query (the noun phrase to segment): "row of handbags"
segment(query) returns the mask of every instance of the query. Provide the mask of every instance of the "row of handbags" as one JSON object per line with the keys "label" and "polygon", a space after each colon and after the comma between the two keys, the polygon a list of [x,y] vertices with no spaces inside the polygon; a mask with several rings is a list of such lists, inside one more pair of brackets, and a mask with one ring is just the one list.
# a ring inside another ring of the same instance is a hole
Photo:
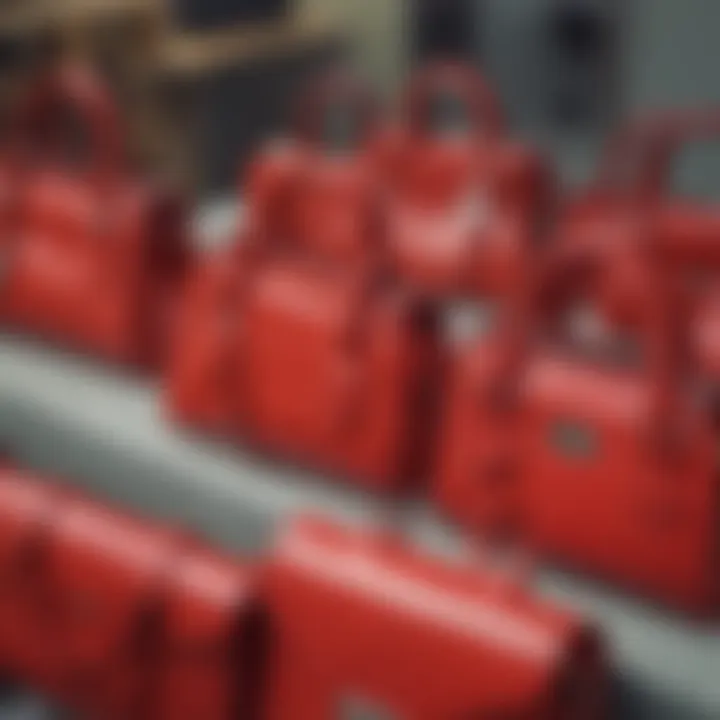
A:
{"label": "row of handbags", "polygon": [[[391,490],[414,483],[428,471],[435,436],[444,352],[439,335],[439,299],[457,293],[503,295],[522,285],[532,222],[547,188],[541,162],[528,152],[499,137],[502,123],[493,97],[470,71],[440,67],[419,76],[409,93],[406,124],[383,128],[368,92],[346,77],[332,76],[319,83],[298,109],[295,136],[260,153],[242,190],[248,218],[236,244],[206,259],[189,283],[167,372],[169,403],[175,418],[247,440],[347,476],[374,489]],[[470,104],[473,126],[488,118],[486,132],[492,137],[479,152],[475,128],[440,143],[427,130],[435,98],[442,90]],[[498,203],[491,209],[487,202],[491,185]]]}
{"label": "row of handbags", "polygon": [[57,483],[7,467],[0,470],[0,671],[81,717],[126,720],[227,720],[261,718],[268,720],[317,720],[399,717],[426,720],[501,718],[524,720],[592,720],[607,716],[608,667],[597,635],[583,620],[534,596],[516,576],[471,560],[439,560],[379,531],[343,528],[320,518],[300,518],[290,522],[267,553],[253,561],[226,557],[194,536],[116,512]]}
{"label": "row of handbags", "polygon": [[[383,121],[369,92],[345,75],[331,74],[313,87],[298,108],[293,136],[260,152],[242,189],[247,219],[233,244],[192,261],[172,223],[120,232],[131,213],[119,212],[99,194],[109,186],[55,165],[53,154],[10,154],[25,172],[8,174],[5,298],[8,320],[121,360],[148,355],[149,323],[155,330],[153,356],[165,358],[166,404],[174,420],[322,468],[373,490],[403,494],[424,490],[442,510],[471,529],[528,546],[694,613],[715,614],[720,603],[720,497],[714,447],[717,414],[711,402],[715,293],[712,281],[717,221],[712,209],[670,199],[663,190],[672,157],[683,141],[715,132],[714,114],[672,113],[627,129],[613,143],[598,187],[563,204],[554,200],[552,173],[538,155],[507,138],[498,104],[480,76],[470,69],[438,64],[423,71],[413,80],[399,121]],[[109,126],[101,91],[83,72],[62,70],[36,96],[89,104],[98,131]],[[491,299],[498,310],[485,333],[477,322],[456,337],[449,329],[459,308]],[[106,234],[80,231],[79,218],[104,217]],[[24,117],[53,118],[53,114],[23,109]],[[705,282],[690,283],[704,269]],[[146,196],[142,208],[158,206]],[[113,199],[125,197],[114,184]]]}

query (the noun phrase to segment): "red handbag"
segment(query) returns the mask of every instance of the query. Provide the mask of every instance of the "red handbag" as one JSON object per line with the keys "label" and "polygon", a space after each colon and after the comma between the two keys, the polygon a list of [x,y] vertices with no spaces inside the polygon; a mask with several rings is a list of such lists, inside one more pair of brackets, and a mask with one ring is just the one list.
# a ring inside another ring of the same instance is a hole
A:
{"label": "red handbag", "polygon": [[684,282],[690,290],[691,330],[689,338],[697,370],[704,378],[713,381],[720,377],[720,244],[720,213],[714,205],[672,194],[669,182],[675,160],[686,145],[714,137],[720,132],[720,113],[716,111],[675,111],[638,120],[623,129],[611,140],[594,186],[569,202],[563,213],[559,235],[577,243],[580,237],[587,242],[624,244],[649,241],[674,271],[680,272]]}
{"label": "red handbag", "polygon": [[374,489],[388,488],[415,478],[422,467],[426,430],[427,379],[436,357],[431,314],[419,303],[383,280],[377,238],[372,234],[377,188],[368,172],[367,143],[362,142],[338,156],[305,139],[297,146],[262,155],[251,177],[248,194],[249,228],[234,249],[208,258],[191,281],[186,297],[168,380],[170,408],[176,420],[236,437],[274,452],[353,478]]}
{"label": "red handbag", "polygon": [[265,637],[254,571],[167,527],[142,522],[45,483],[25,473],[3,468],[0,473],[0,672],[46,695],[49,699],[85,717],[160,720],[232,720],[237,717],[258,718],[261,685],[264,677]]}
{"label": "red handbag", "polygon": [[[435,491],[437,503],[453,516],[472,527],[520,534],[535,550],[636,589],[669,604],[700,614],[716,614],[720,597],[720,576],[717,551],[719,514],[714,419],[688,385],[682,308],[664,266],[636,248],[578,242],[559,249],[533,292],[533,319],[522,324],[525,346],[504,355],[514,359],[514,382],[472,349],[458,361],[449,395]],[[594,315],[577,310],[592,307]]]}
{"label": "red handbag", "polygon": [[[127,168],[116,109],[103,84],[84,67],[63,65],[38,82],[18,109],[9,132],[0,203],[0,317],[13,326],[120,363],[157,364],[163,356],[175,295],[189,263],[190,252],[184,236],[183,208],[178,197],[137,177]],[[85,160],[77,160],[78,148],[64,134],[63,117],[72,118],[83,137]]]}
{"label": "red handbag", "polygon": [[367,261],[368,256],[377,254],[382,241],[382,188],[387,140],[385,131],[381,124],[378,103],[367,87],[352,76],[339,72],[331,72],[319,77],[300,93],[294,112],[294,134],[273,143],[260,152],[250,167],[242,193],[247,199],[247,226],[244,232],[254,244],[269,248],[283,247],[349,262]]}
{"label": "red handbag", "polygon": [[385,151],[389,169],[388,245],[392,264],[398,276],[420,292],[443,296],[493,297],[506,294],[525,282],[526,267],[534,253],[543,220],[552,205],[552,177],[539,155],[505,138],[503,118],[496,98],[481,76],[468,67],[444,63],[429,66],[413,80],[405,104],[406,123],[387,144],[393,149]]}
{"label": "red handbag", "polygon": [[267,720],[328,720],[332,718],[405,717],[420,720],[441,720],[488,717],[534,720],[592,720],[604,717],[605,672],[600,643],[593,632],[572,615],[539,602],[513,581],[459,561],[455,564],[432,558],[382,533],[346,529],[324,520],[304,518],[284,533],[266,564],[262,586],[273,625],[267,705]]}

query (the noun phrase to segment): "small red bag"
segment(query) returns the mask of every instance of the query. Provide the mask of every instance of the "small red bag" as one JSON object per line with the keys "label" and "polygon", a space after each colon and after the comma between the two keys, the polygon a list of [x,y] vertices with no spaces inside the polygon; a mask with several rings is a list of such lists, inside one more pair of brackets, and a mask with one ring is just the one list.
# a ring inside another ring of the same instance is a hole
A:
{"label": "small red bag", "polygon": [[245,232],[251,242],[267,251],[279,248],[352,263],[366,262],[377,255],[382,243],[382,188],[387,139],[381,123],[378,103],[367,87],[351,76],[336,71],[320,77],[300,94],[294,114],[294,134],[270,144],[258,154],[248,173],[246,190],[248,222]]}
{"label": "small red bag", "polygon": [[[10,129],[0,188],[0,317],[13,326],[117,362],[138,365],[157,364],[162,359],[175,296],[190,261],[190,251],[184,236],[184,212],[178,197],[136,178],[127,168],[116,109],[103,84],[84,67],[64,65],[37,82],[19,108]],[[78,151],[63,134],[63,118],[74,118],[85,144],[84,162],[71,155]]]}
{"label": "small red bag", "polygon": [[0,472],[0,672],[83,717],[149,720],[233,720],[238,717],[258,718],[261,687],[265,677],[266,638],[254,570],[170,528],[138,520],[37,480],[31,475],[3,468]]}
{"label": "small red bag", "polygon": [[485,570],[431,558],[381,534],[345,529],[326,521],[307,519],[295,523],[281,538],[265,569],[263,588],[274,624],[267,720],[324,720],[363,717],[445,720],[450,718],[503,717],[531,720],[594,720],[604,717],[605,676],[602,655],[594,633],[569,614],[543,604],[514,583]]}
{"label": "small red bag", "polygon": [[543,219],[548,216],[552,202],[552,177],[539,155],[505,138],[504,121],[495,96],[482,77],[469,67],[444,63],[429,66],[416,77],[409,90],[405,106],[406,123],[387,144],[389,170],[388,245],[392,263],[397,275],[417,290],[439,296],[493,297],[506,295],[526,281],[526,266],[532,259]]}
{"label": "small red bag", "polygon": [[[532,297],[532,319],[522,322],[523,351],[514,350],[514,377],[503,376],[498,394],[498,370],[474,349],[459,360],[449,395],[435,491],[438,504],[470,527],[519,533],[533,549],[638,590],[663,602],[700,614],[716,614],[720,595],[717,543],[720,514],[715,444],[716,422],[691,389],[683,359],[685,342],[681,306],[661,265],[637,249],[579,243],[559,249]],[[587,342],[567,344],[567,331],[592,339],[590,351]],[[578,314],[577,307],[593,307],[596,315]]]}
{"label": "small red bag", "polygon": [[682,150],[692,143],[714,138],[720,131],[720,113],[716,111],[677,111],[641,119],[624,128],[611,140],[594,186],[568,203],[563,213],[559,232],[560,240],[626,244],[650,242],[673,271],[679,273],[688,289],[691,309],[689,341],[698,374],[713,382],[720,377],[720,307],[718,300],[720,289],[720,212],[714,204],[682,197],[670,189],[670,179],[674,165]]}
{"label": "small red bag", "polygon": [[[383,280],[374,223],[377,189],[369,158],[371,141],[361,134],[359,144],[338,154],[305,137],[287,147],[261,155],[251,175],[247,199],[250,222],[244,239],[231,251],[208,257],[194,278],[187,293],[169,375],[169,403],[174,416],[183,422],[227,434],[275,452],[353,478],[374,489],[388,489],[416,478],[422,466],[425,437],[427,378],[436,358],[431,314],[422,305]],[[356,87],[329,85],[334,89],[327,101],[356,108]],[[321,116],[325,107],[315,107]]]}

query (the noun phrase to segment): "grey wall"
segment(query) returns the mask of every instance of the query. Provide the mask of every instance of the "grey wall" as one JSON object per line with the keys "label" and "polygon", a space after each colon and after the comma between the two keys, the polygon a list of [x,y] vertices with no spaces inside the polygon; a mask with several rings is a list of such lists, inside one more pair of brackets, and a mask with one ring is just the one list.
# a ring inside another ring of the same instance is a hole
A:
{"label": "grey wall", "polygon": [[720,79],[717,72],[720,67],[720,3],[715,0],[631,0],[634,6],[627,81],[629,98],[634,108],[651,107],[675,103],[720,102]]}
{"label": "grey wall", "polygon": [[[557,0],[477,0],[477,58],[497,85],[517,129],[555,154],[569,183],[585,182],[594,172],[598,147],[607,130],[622,117],[643,109],[720,101],[720,79],[715,79],[720,62],[720,0],[576,0],[605,4],[618,13],[620,30],[617,51],[617,87],[598,87],[600,107],[611,106],[613,111],[590,126],[571,128],[550,123],[546,112],[556,71],[548,62],[549,52],[543,33],[549,12]],[[261,138],[280,124],[291,88],[313,61],[308,61],[266,69],[253,78],[249,73],[228,74],[207,85],[200,97],[203,186],[211,191],[222,191],[233,185],[237,158],[244,159]],[[407,24],[402,21],[405,0],[340,3],[335,0],[305,0],[307,14],[323,18],[331,8],[345,19],[355,56],[376,84],[393,95],[407,73]],[[711,184],[720,194],[720,160],[704,151],[692,157],[692,169],[685,172],[688,186],[707,192]],[[708,168],[711,159],[717,170]]]}
{"label": "grey wall", "polygon": [[[543,34],[543,26],[555,0],[477,0],[482,21],[479,43],[483,50],[483,65],[496,82],[518,128],[552,150],[563,167],[568,183],[583,182],[593,173],[599,145],[606,133],[626,116],[650,109],[720,103],[720,2],[716,0],[579,0],[607,5],[618,14],[620,29],[617,48],[617,88],[599,88],[596,92],[609,94],[600,102],[613,103],[616,111],[592,126],[574,129],[549,123],[543,112],[553,80],[553,70],[547,64],[548,51]],[[684,154],[678,166],[676,186],[697,194],[720,196],[720,152],[715,144],[699,146]]]}
{"label": "grey wall", "polygon": [[[720,65],[720,3],[716,0],[597,0],[599,5],[614,6],[622,25],[621,59],[623,94],[629,110],[673,104],[720,100],[720,80],[717,76]],[[514,109],[526,112],[543,90],[541,81],[543,50],[539,34],[545,17],[556,0],[477,0],[484,27],[481,31],[486,66],[502,85],[504,94]]]}

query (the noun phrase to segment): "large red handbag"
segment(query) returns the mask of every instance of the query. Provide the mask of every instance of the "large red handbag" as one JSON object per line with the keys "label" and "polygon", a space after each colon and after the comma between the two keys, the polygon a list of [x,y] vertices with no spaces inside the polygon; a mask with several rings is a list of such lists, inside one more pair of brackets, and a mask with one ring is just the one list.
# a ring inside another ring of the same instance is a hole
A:
{"label": "large red handbag", "polygon": [[415,720],[463,720],[473,718],[513,718],[519,720],[594,720],[604,717],[605,671],[603,652],[594,631],[573,615],[536,599],[514,577],[460,560],[451,561],[434,558],[381,531],[351,530],[325,520],[306,518],[295,522],[280,538],[274,551],[267,560],[261,585],[268,606],[272,635],[266,718],[270,720],[329,720],[333,718],[411,718]]}
{"label": "large red handbag", "polygon": [[50,484],[29,474],[4,467],[0,476],[0,673],[17,683],[34,689],[55,703],[84,717],[150,720],[228,720],[259,717],[260,688],[263,681],[266,636],[254,572],[246,564],[215,551],[197,539],[160,524],[147,523]]}
{"label": "large red handbag", "polygon": [[442,296],[496,297],[505,295],[523,282],[552,203],[552,175],[539,154],[508,138],[497,99],[480,74],[469,67],[445,63],[427,66],[412,82],[404,106],[405,121],[385,145],[389,188],[387,242],[391,264],[397,275],[417,291]]}
{"label": "large red handbag", "polygon": [[717,613],[720,599],[720,571],[717,543],[720,514],[714,416],[694,390],[688,367],[683,304],[664,264],[636,248],[578,242],[557,250],[538,282],[520,334],[503,354],[512,360],[514,379],[473,348],[458,359],[449,395],[435,487],[436,501],[452,516],[475,529],[520,535],[536,551],[639,591],[662,602],[701,615]]}
{"label": "large red handbag", "polygon": [[361,136],[359,143],[338,152],[307,136],[261,155],[252,172],[246,199],[250,223],[234,248],[207,257],[191,282],[186,294],[168,379],[169,402],[173,416],[182,422],[221,432],[277,453],[354,479],[375,489],[386,489],[415,477],[422,468],[429,405],[427,379],[434,362],[434,331],[431,312],[383,278],[377,230],[378,190],[368,157],[370,141]]}
{"label": "large red handbag", "polygon": [[135,365],[155,365],[162,359],[175,296],[191,257],[185,237],[182,202],[174,193],[146,181],[131,171],[125,158],[117,109],[102,82],[84,67],[64,64],[39,80],[21,104],[11,122],[2,169],[2,196],[0,200],[0,316],[7,324],[113,361]]}
{"label": "large red handbag", "polygon": [[680,152],[693,143],[713,139],[720,131],[720,111],[685,110],[652,115],[636,120],[620,130],[611,140],[600,166],[597,178],[591,188],[568,202],[562,214],[559,236],[576,243],[581,237],[585,242],[618,243],[649,242],[674,272],[678,272],[689,292],[691,330],[689,338],[697,373],[713,383],[720,377],[720,213],[716,203],[688,198],[672,190],[670,181]]}

